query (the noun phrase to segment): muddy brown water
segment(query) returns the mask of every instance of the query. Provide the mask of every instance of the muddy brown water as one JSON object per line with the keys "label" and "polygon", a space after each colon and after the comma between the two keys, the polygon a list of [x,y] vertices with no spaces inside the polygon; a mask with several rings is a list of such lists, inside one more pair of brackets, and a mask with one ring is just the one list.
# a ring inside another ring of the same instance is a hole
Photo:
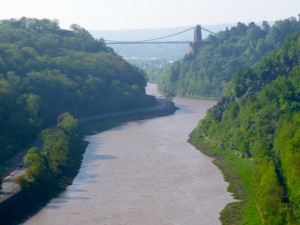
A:
{"label": "muddy brown water", "polygon": [[224,180],[221,173],[213,163],[212,159],[202,154],[187,142],[188,136],[198,122],[215,103],[214,101],[192,99],[176,98],[175,102],[180,109],[174,115],[146,120],[126,123],[112,129],[85,138],[89,143],[79,173],[71,186],[57,198],[53,200],[25,223],[27,225],[92,225],[96,224],[111,225],[212,225],[220,224],[219,214],[226,204],[233,201],[231,194],[227,192],[227,184]]}

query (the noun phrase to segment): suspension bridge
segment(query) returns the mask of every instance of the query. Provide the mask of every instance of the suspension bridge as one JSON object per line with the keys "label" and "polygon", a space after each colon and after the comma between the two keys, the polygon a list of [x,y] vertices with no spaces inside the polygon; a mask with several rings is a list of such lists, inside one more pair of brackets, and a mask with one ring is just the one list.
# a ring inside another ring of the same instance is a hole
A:
{"label": "suspension bridge", "polygon": [[[195,54],[199,52],[200,47],[202,43],[202,30],[203,30],[213,35],[215,35],[215,33],[205,28],[200,25],[196,25],[195,27],[192,27],[182,31],[169,35],[161,37],[150,39],[135,41],[123,41],[117,40],[119,41],[113,40],[104,40],[107,45],[117,45],[138,44],[183,44],[185,43],[190,45],[190,52]],[[190,30],[194,30],[194,34],[193,41],[165,41],[164,39],[180,35],[181,34],[190,31]]]}

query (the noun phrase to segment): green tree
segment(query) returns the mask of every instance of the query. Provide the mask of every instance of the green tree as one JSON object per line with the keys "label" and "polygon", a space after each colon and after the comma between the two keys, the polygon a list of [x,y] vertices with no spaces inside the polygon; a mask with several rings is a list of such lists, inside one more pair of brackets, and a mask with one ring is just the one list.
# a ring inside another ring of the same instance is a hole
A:
{"label": "green tree", "polygon": [[51,171],[52,175],[59,175],[62,171],[62,167],[67,163],[70,144],[69,138],[63,131],[59,129],[53,130],[47,129],[42,132],[42,134],[44,145],[42,153],[47,158],[47,162]]}
{"label": "green tree", "polygon": [[33,147],[28,152],[24,158],[24,162],[26,166],[28,166],[26,173],[25,173],[20,176],[16,178],[16,183],[17,181],[20,185],[22,189],[27,190],[33,187],[33,186],[40,185],[44,184],[45,181],[49,179],[49,175],[50,175],[48,170],[46,160],[43,155],[39,152],[37,148]]}
{"label": "green tree", "polygon": [[58,123],[57,127],[60,129],[61,129],[69,136],[74,136],[77,131],[77,120],[69,113],[64,113],[60,115],[58,119]]}

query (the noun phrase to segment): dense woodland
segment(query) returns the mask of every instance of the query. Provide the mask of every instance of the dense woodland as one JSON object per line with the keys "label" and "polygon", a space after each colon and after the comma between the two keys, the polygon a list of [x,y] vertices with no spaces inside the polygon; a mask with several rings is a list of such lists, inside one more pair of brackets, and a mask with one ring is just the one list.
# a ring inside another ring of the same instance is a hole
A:
{"label": "dense woodland", "polygon": [[230,81],[232,77],[237,70],[246,69],[251,67],[265,56],[269,52],[281,46],[285,38],[289,35],[300,30],[300,21],[295,18],[291,18],[275,22],[272,26],[267,22],[263,22],[261,26],[252,22],[248,24],[239,23],[235,26],[222,32],[219,32],[215,35],[211,35],[203,41],[199,54],[195,55],[188,55],[165,70],[161,75],[161,79],[159,82],[159,87],[162,91],[173,95],[192,96],[220,97],[228,87]]}
{"label": "dense woodland", "polygon": [[40,20],[27,18],[0,21],[0,162],[6,160],[19,150],[31,144],[43,128],[55,124],[58,116],[64,112],[68,112],[77,118],[98,114],[136,108],[154,103],[154,98],[145,94],[146,76],[142,70],[129,64],[121,57],[114,53],[112,49],[105,46],[104,41],[94,39],[85,29],[73,24],[69,30],[60,29],[58,22],[45,19]]}
{"label": "dense woodland", "polygon": [[[298,32],[287,37],[277,50],[269,53],[258,63],[251,67],[234,74],[226,94],[219,101],[217,105],[212,108],[194,131],[195,136],[212,145],[217,146],[225,151],[233,151],[241,157],[246,157],[254,161],[255,171],[253,175],[255,186],[255,204],[262,224],[278,225],[289,224],[300,224],[300,129],[300,28]],[[281,25],[283,30],[298,25],[299,21],[292,19],[276,23],[272,29]]]}

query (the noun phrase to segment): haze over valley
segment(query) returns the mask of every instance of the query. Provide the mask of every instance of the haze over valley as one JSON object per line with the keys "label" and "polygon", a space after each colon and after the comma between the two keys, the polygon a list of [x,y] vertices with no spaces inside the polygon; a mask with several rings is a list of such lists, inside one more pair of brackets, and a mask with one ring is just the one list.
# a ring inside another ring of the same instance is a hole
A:
{"label": "haze over valley", "polygon": [[300,11],[298,2],[293,0],[239,1],[172,0],[151,1],[141,0],[83,1],[22,1],[10,0],[0,7],[0,225],[92,224],[169,225],[219,224],[300,225],[300,144]]}

